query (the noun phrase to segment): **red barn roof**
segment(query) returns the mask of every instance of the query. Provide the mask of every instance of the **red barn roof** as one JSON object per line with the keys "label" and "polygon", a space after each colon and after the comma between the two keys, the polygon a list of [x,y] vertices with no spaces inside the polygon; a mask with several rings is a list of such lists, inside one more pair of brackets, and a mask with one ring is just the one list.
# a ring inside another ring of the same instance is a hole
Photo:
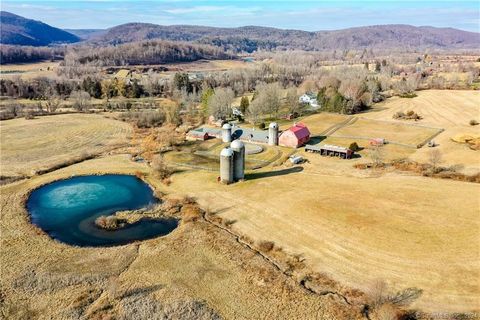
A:
{"label": "red barn roof", "polygon": [[289,129],[290,131],[294,133],[297,138],[297,139],[301,140],[310,136],[310,132],[306,126],[302,123],[298,123],[296,124],[290,128]]}

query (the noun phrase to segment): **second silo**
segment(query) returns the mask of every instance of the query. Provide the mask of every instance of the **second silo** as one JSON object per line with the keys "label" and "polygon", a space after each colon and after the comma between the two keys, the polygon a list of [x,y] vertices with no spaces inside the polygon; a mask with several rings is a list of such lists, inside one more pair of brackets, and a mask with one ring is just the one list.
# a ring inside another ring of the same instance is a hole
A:
{"label": "second silo", "polygon": [[225,143],[231,142],[232,140],[232,127],[229,123],[225,123],[222,127],[222,141]]}
{"label": "second silo", "polygon": [[230,148],[223,148],[220,154],[220,180],[222,183],[229,184],[233,182],[234,182],[234,164],[233,160],[234,154],[233,150]]}
{"label": "second silo", "polygon": [[245,146],[243,142],[239,140],[234,140],[231,144],[231,148],[233,151],[233,177],[234,181],[242,180],[244,179],[245,163]]}
{"label": "second silo", "polygon": [[270,145],[275,146],[273,145],[278,145],[278,124],[274,122],[273,122],[269,124],[268,143]]}

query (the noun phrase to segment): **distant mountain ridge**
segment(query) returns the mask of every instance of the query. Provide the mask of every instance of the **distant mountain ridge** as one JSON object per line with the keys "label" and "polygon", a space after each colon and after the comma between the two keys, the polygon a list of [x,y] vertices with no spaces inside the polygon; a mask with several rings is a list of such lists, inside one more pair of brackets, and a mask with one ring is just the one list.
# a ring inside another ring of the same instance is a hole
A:
{"label": "distant mountain ridge", "polygon": [[242,51],[252,51],[258,49],[270,49],[274,48],[287,49],[322,50],[336,50],[374,48],[380,48],[385,49],[392,48],[429,49],[480,48],[480,34],[451,28],[419,27],[407,25],[383,25],[351,28],[339,30],[310,32],[298,30],[287,30],[265,27],[249,26],[234,28],[222,28],[184,25],[168,26],[140,23],[129,23],[111,28],[101,35],[90,39],[93,43],[115,44],[138,41],[156,39],[179,41],[191,41],[222,46],[228,49],[234,49],[236,45],[243,46]]}
{"label": "distant mountain ridge", "polygon": [[4,44],[17,45],[44,46],[59,43],[69,43],[78,42],[80,39],[76,36],[63,30],[56,28],[42,22],[25,18],[5,11],[0,11],[0,43]]}
{"label": "distant mountain ridge", "polygon": [[87,40],[93,37],[99,36],[107,32],[107,29],[64,29],[64,31],[66,31],[78,37],[82,40]]}
{"label": "distant mountain ridge", "polygon": [[83,41],[88,44],[103,45],[113,45],[148,40],[162,40],[192,42],[212,45],[236,52],[244,51],[251,52],[260,49],[340,50],[369,48],[384,49],[408,49],[412,50],[435,49],[480,49],[480,33],[470,32],[452,28],[418,27],[407,25],[381,25],[351,28],[339,30],[310,32],[299,30],[287,30],[268,27],[248,26],[233,28],[224,28],[188,25],[176,25],[166,26],[147,23],[127,23],[104,30],[94,29],[66,29],[70,32],[52,27],[37,21],[28,19],[6,12],[0,12],[1,20],[1,43],[23,45],[47,45],[60,42],[69,43]]}

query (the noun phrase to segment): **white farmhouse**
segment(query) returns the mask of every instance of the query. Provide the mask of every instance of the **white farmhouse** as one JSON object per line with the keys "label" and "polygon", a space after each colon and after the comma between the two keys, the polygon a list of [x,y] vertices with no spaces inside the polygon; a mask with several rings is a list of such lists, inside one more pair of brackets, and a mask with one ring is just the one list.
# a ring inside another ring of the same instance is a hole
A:
{"label": "white farmhouse", "polygon": [[306,93],[299,97],[299,102],[302,104],[307,104],[314,109],[316,109],[320,107],[317,100],[316,96],[312,93],[308,92],[310,93]]}

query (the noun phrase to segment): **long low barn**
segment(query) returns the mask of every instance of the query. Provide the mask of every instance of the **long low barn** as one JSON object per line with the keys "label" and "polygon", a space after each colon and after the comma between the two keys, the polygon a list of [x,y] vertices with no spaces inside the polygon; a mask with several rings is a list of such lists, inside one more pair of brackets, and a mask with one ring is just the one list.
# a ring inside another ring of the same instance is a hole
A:
{"label": "long low barn", "polygon": [[263,143],[267,144],[268,142],[268,131],[264,130],[258,130],[246,128],[237,127],[233,127],[232,130],[232,138],[234,139],[238,139],[247,142],[259,143]]}
{"label": "long low barn", "polygon": [[[235,126],[232,129],[232,136],[233,140],[238,139],[245,142],[260,143],[268,144],[268,130],[244,128]],[[221,138],[222,129],[213,128],[207,127],[201,127],[196,129],[195,129],[188,132],[187,137],[191,139],[200,140],[204,140],[209,137],[216,138]]]}
{"label": "long low barn", "polygon": [[209,128],[205,127],[201,127],[189,131],[187,134],[187,139],[194,140],[206,140],[211,137],[218,138],[222,137],[221,136],[221,130],[219,129]]}
{"label": "long low barn", "polygon": [[353,156],[353,151],[347,148],[338,146],[325,144],[325,145],[318,146],[314,145],[306,145],[305,147],[305,151],[310,152],[315,152],[319,153],[324,156],[334,156],[339,157],[345,159],[349,159]]}

